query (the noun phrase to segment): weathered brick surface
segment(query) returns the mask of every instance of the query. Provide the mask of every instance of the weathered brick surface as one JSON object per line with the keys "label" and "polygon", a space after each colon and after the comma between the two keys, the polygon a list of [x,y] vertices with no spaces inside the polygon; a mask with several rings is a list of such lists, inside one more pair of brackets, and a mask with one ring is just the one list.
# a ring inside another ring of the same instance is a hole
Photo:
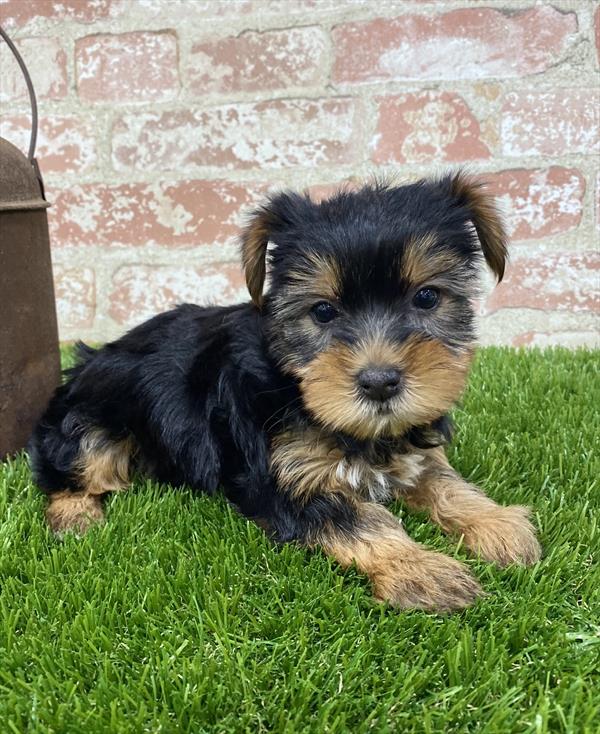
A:
{"label": "weathered brick surface", "polygon": [[353,100],[344,98],[310,100],[302,99],[228,105],[198,111],[191,109],[153,113],[125,115],[118,120],[113,131],[113,162],[117,170],[137,169],[170,170],[192,166],[214,166],[230,169],[304,167],[335,163],[351,163],[356,159],[353,138],[356,106]]}
{"label": "weathered brick surface", "polygon": [[490,158],[491,152],[482,140],[479,122],[459,95],[452,93],[423,92],[378,99],[378,119],[377,130],[373,142],[373,160],[378,164],[423,161],[438,161],[456,162]]}
{"label": "weathered brick surface", "polygon": [[549,347],[559,343],[564,346],[575,348],[587,346],[600,347],[600,334],[591,330],[589,331],[557,331],[543,332],[529,331],[516,335],[512,340],[512,346],[519,347]]}
{"label": "weathered brick surface", "polygon": [[93,268],[69,268],[55,264],[54,271],[55,292],[57,312],[61,333],[70,329],[85,329],[92,326],[95,312],[95,278]]}
{"label": "weathered brick surface", "polygon": [[179,84],[177,62],[177,38],[173,32],[149,33],[136,32],[123,34],[89,36],[78,40],[75,47],[78,93],[84,100],[118,102],[164,100],[173,99],[178,94]]}
{"label": "weathered brick surface", "polygon": [[[40,107],[38,157],[52,206],[48,211],[56,275],[61,337],[97,341],[115,337],[142,319],[181,300],[229,302],[247,297],[236,258],[240,228],[267,193],[287,188],[305,190],[317,201],[343,186],[352,188],[374,176],[408,181],[464,166],[487,182],[505,215],[513,253],[504,283],[481,302],[482,342],[529,345],[597,343],[600,230],[599,116],[600,8],[588,0],[397,1],[281,0],[0,0],[0,20],[21,50],[33,76]],[[26,151],[30,132],[29,104],[19,69],[0,42],[0,133]]]}
{"label": "weathered brick surface", "polygon": [[328,40],[324,31],[316,26],[263,32],[250,32],[213,41],[194,44],[187,69],[190,91],[200,95],[210,92],[256,91],[283,89],[294,87],[312,86],[326,81],[327,69],[326,50]]}
{"label": "weathered brick surface", "polygon": [[504,214],[510,236],[516,240],[540,238],[570,230],[580,223],[583,210],[583,199],[586,187],[583,174],[578,170],[559,167],[552,167],[547,169],[526,170],[522,169],[504,171],[485,176],[491,192],[496,196]]}
{"label": "weathered brick surface", "polygon": [[110,296],[110,314],[117,323],[130,326],[140,319],[147,318],[180,303],[188,302],[208,304],[227,304],[239,301],[247,297],[240,264],[236,263],[223,263],[218,266],[206,266],[193,268],[182,266],[149,266],[143,265],[125,266],[117,270],[113,278],[113,286]]}
{"label": "weathered brick surface", "polygon": [[50,21],[56,24],[65,21],[76,21],[82,23],[91,23],[95,21],[104,19],[110,14],[111,4],[116,5],[122,0],[3,0],[0,4],[0,23],[8,30],[19,28],[36,21]]}
{"label": "weathered brick surface", "polygon": [[[59,39],[55,37],[22,38],[18,43],[18,50],[28,68],[38,99],[60,99],[65,97],[67,93],[67,55]],[[1,40],[0,47],[0,104],[29,99],[26,84],[21,70],[7,45]]]}
{"label": "weathered brick surface", "polygon": [[596,312],[600,305],[600,256],[598,252],[576,254],[571,253],[545,254],[529,258],[515,258],[508,266],[504,280],[493,292],[488,299],[486,309],[490,312],[503,308],[516,309],[520,308],[537,309],[547,311]]}
{"label": "weathered brick surface", "polygon": [[527,156],[536,155],[587,154],[600,150],[600,130],[599,125],[600,95],[597,89],[565,89],[549,92],[512,92],[507,95],[501,111],[501,127],[502,153],[507,156],[523,155]]}
{"label": "weathered brick surface", "polygon": [[[42,173],[83,174],[94,168],[97,160],[97,148],[93,125],[72,115],[49,115],[41,118],[39,122],[36,155],[39,160]],[[25,154],[28,150],[31,130],[31,118],[29,114],[0,117],[0,134],[21,149]]]}
{"label": "weathered brick surface", "polygon": [[478,79],[486,77],[511,77],[531,74],[543,71],[556,61],[573,40],[573,35],[578,28],[575,13],[562,13],[549,5],[513,13],[487,8],[463,8],[446,13],[429,15],[406,15],[396,18],[380,18],[365,22],[344,24],[334,29],[333,38],[336,50],[333,78],[337,83],[352,83],[396,79]]}
{"label": "weathered brick surface", "polygon": [[111,247],[116,246],[130,246],[137,247],[149,244],[156,244],[167,247],[180,246],[196,246],[223,242],[236,236],[243,222],[243,212],[259,201],[258,187],[252,190],[244,186],[226,181],[185,180],[174,184],[163,183],[110,185],[102,184],[77,185],[53,192],[54,212],[50,220],[52,238],[55,244]]}
{"label": "weathered brick surface", "polygon": [[191,24],[201,32],[208,36],[214,35],[212,23],[225,23],[225,26],[219,28],[223,36],[228,34],[231,24],[241,20],[246,27],[256,27],[266,22],[277,28],[293,25],[304,26],[312,24],[316,17],[321,17],[331,11],[343,10],[343,4],[338,0],[302,0],[294,2],[290,0],[142,0],[123,0],[126,4],[125,8],[113,7],[120,0],[113,0],[112,12],[121,14],[141,24],[148,21],[162,22],[172,27],[186,28]]}

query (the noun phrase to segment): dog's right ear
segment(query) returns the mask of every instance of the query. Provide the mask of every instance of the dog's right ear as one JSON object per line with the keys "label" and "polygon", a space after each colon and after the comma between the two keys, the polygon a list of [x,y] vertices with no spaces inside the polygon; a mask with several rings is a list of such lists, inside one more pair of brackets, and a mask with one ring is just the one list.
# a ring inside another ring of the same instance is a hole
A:
{"label": "dog's right ear", "polygon": [[278,225],[278,218],[270,206],[268,205],[256,210],[242,235],[242,260],[247,287],[253,302],[259,308],[262,304],[263,289],[266,273],[266,256],[268,243],[273,230]]}
{"label": "dog's right ear", "polygon": [[241,249],[243,265],[247,287],[253,302],[256,306],[261,307],[263,299],[263,290],[266,274],[266,265],[267,247],[273,236],[293,226],[302,216],[302,212],[312,205],[309,198],[298,194],[285,192],[276,195],[253,213],[247,226],[243,232]]}

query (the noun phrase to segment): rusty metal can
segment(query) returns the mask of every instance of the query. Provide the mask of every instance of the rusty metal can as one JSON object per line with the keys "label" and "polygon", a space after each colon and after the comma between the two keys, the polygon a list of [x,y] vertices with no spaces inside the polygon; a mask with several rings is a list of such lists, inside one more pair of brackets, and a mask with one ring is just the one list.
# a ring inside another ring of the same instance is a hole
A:
{"label": "rusty metal can", "polygon": [[[56,312],[47,217],[48,203],[45,199],[42,180],[34,157],[35,137],[33,133],[28,157],[7,141],[0,138],[0,459],[23,448],[60,379],[60,364]],[[33,89],[27,75],[33,112],[32,129],[36,130],[37,118]],[[0,34],[13,50],[15,48],[1,28]]]}

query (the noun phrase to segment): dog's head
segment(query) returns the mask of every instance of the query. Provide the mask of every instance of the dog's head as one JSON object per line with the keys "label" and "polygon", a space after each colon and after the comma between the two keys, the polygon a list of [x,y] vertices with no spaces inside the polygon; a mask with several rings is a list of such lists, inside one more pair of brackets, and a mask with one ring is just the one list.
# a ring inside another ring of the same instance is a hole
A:
{"label": "dog's head", "polygon": [[[254,303],[262,310],[272,353],[284,371],[297,377],[306,409],[324,426],[362,439],[401,435],[411,427],[427,425],[446,413],[462,392],[473,353],[474,333],[472,300],[477,292],[479,266],[483,256],[499,280],[503,275],[506,257],[506,236],[494,204],[478,183],[459,173],[437,181],[424,181],[399,187],[375,184],[355,192],[343,191],[316,205],[308,196],[289,193],[278,194],[255,214],[243,237],[242,253],[248,287]],[[262,294],[268,265],[270,280],[269,292]]]}

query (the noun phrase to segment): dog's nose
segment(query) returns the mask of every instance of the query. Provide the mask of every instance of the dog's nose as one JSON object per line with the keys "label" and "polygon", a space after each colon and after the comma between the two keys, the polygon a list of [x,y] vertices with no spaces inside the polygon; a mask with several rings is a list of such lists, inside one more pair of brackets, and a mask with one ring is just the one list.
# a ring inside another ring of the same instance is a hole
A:
{"label": "dog's nose", "polygon": [[363,370],[358,374],[357,379],[358,384],[363,395],[370,399],[382,402],[396,395],[400,390],[402,375],[398,369],[387,367],[385,368],[368,368]]}

